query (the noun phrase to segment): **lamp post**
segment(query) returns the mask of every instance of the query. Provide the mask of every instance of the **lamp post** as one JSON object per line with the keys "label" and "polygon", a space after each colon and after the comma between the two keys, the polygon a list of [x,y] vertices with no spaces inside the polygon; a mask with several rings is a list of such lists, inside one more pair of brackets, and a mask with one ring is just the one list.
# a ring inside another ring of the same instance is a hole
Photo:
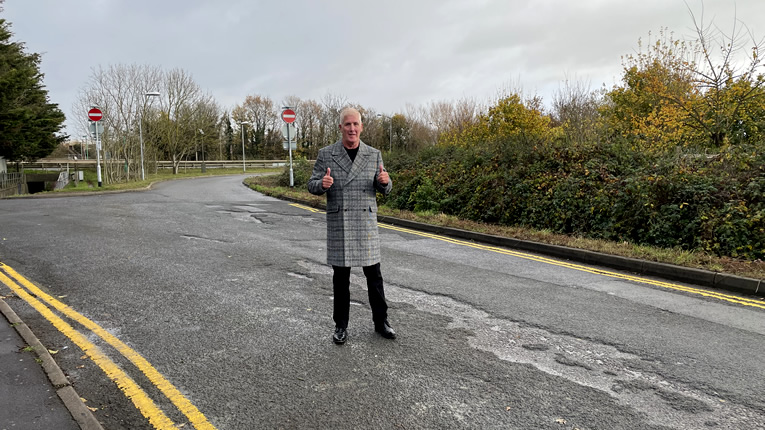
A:
{"label": "lamp post", "polygon": [[81,152],[81,157],[86,160],[87,160],[88,149],[87,146],[89,144],[87,135],[82,135]]}
{"label": "lamp post", "polygon": [[[205,159],[204,146],[204,139],[203,137],[201,145],[202,151],[202,156],[201,173],[205,173],[206,171]],[[203,129],[198,129],[199,133],[204,137],[204,133]]]}
{"label": "lamp post", "polygon": [[145,180],[144,157],[144,147],[142,131],[142,126],[145,103],[146,99],[150,97],[158,97],[161,93],[154,91],[152,92],[146,92],[144,95],[144,105],[143,103],[139,123],[139,132],[140,146],[141,168],[141,181]]}
{"label": "lamp post", "polygon": [[244,130],[244,125],[247,124],[251,124],[251,123],[247,121],[243,121],[239,123],[241,127],[242,133],[242,142],[243,162],[243,172],[246,172],[245,151]]}

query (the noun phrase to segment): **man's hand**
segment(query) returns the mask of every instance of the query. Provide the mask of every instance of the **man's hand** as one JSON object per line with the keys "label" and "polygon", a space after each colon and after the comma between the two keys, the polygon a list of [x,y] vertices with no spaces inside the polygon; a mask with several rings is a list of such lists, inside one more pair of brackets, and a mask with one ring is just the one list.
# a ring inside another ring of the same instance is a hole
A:
{"label": "man's hand", "polygon": [[333,185],[334,181],[333,177],[329,174],[331,174],[331,170],[328,166],[325,176],[322,179],[322,186],[325,190],[331,188],[332,184]]}
{"label": "man's hand", "polygon": [[386,186],[389,182],[389,175],[387,171],[385,171],[382,164],[380,164],[379,167],[379,174],[378,172],[377,180],[381,185]]}

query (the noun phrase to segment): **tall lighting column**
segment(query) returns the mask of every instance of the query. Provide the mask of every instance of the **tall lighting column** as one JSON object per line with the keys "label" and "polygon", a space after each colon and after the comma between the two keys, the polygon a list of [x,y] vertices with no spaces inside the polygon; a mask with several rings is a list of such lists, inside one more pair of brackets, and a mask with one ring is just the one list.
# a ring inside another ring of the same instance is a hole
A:
{"label": "tall lighting column", "polygon": [[144,105],[143,103],[139,123],[139,130],[140,146],[141,168],[141,181],[145,180],[144,157],[144,145],[142,131],[142,127],[143,117],[146,99],[152,97],[156,97],[161,96],[159,92],[153,91],[155,92],[146,92],[144,95]]}
{"label": "tall lighting column", "polygon": [[[205,173],[206,171],[205,159],[204,144],[204,139],[202,139],[202,146],[201,144],[202,152],[202,156],[201,173]],[[204,137],[204,133],[203,129],[198,129],[199,133]]]}
{"label": "tall lighting column", "polygon": [[87,161],[87,157],[88,151],[87,145],[89,145],[89,141],[88,136],[84,135],[82,135],[81,152],[81,157]]}
{"label": "tall lighting column", "polygon": [[244,125],[251,125],[251,122],[245,121],[243,121],[239,123],[241,127],[242,138],[242,142],[243,162],[243,172],[246,172],[245,151],[244,130]]}

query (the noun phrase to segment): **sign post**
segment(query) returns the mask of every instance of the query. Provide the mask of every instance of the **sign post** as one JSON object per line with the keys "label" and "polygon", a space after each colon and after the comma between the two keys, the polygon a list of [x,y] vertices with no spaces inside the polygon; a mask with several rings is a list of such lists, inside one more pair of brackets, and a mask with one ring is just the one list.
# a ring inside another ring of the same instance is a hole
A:
{"label": "sign post", "polygon": [[292,128],[294,131],[294,126],[292,126],[296,118],[296,113],[291,107],[285,106],[283,109],[281,116],[283,121],[286,123],[286,136],[289,149],[289,157],[290,165],[289,169],[290,183],[290,187],[294,187],[293,163],[292,158],[292,149],[290,129]]}
{"label": "sign post", "polygon": [[103,115],[101,110],[96,107],[92,107],[88,112],[88,119],[94,122],[96,146],[97,160],[96,169],[97,167],[97,179],[98,187],[102,187],[102,181],[100,159],[100,152],[101,146],[99,137],[98,133],[99,129],[97,122],[101,120]]}

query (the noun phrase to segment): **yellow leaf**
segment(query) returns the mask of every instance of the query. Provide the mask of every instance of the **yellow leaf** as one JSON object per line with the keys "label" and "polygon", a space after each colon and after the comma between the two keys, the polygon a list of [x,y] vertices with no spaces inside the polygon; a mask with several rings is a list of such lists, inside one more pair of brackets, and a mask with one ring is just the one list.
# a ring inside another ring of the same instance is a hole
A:
{"label": "yellow leaf", "polygon": [[60,351],[56,350],[52,350],[48,349],[48,352],[52,355],[54,355],[58,353]]}
{"label": "yellow leaf", "polygon": [[87,408],[93,412],[97,411],[99,409],[95,407],[89,407]]}

